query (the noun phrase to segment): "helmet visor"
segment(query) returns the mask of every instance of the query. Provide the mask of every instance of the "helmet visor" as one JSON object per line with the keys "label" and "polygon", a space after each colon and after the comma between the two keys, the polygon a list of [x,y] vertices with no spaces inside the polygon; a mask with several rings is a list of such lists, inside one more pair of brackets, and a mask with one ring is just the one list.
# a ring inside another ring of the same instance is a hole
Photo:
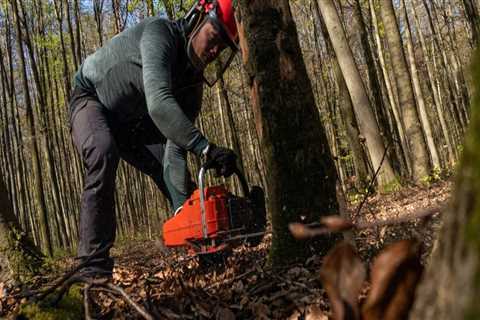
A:
{"label": "helmet visor", "polygon": [[196,68],[203,71],[204,79],[209,86],[213,86],[230,64],[238,49],[237,44],[229,37],[221,23],[215,18],[211,16],[207,16],[203,23],[196,28],[190,38],[187,51],[190,59]]}
{"label": "helmet visor", "polygon": [[212,24],[219,33],[219,35],[222,40],[224,49],[220,53],[216,58],[216,59],[207,65],[204,71],[204,80],[210,87],[214,85],[223,74],[231,63],[235,55],[238,50],[238,46],[236,42],[229,36],[224,25],[217,19],[215,15],[210,14],[207,18]]}
{"label": "helmet visor", "polygon": [[228,67],[231,63],[237,51],[236,48],[228,46],[222,50],[218,56],[212,62],[208,64],[204,70],[203,75],[205,81],[211,88],[224,73]]}

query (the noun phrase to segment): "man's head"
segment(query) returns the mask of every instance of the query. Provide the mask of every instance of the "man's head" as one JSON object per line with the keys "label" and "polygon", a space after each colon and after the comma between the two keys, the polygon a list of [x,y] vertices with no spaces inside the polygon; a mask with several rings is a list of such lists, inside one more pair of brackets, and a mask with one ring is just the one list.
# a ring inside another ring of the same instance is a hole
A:
{"label": "man's head", "polygon": [[[189,56],[193,64],[200,70],[204,70],[215,60],[219,58],[220,67],[223,71],[227,67],[226,63],[229,63],[237,50],[238,34],[234,14],[234,10],[232,4],[232,0],[199,0],[186,19],[193,25],[189,36],[188,49]],[[227,58],[218,57],[222,54],[227,56]],[[227,54],[221,53],[227,50]],[[207,80],[207,83],[211,84],[211,82]]]}
{"label": "man's head", "polygon": [[211,21],[207,20],[199,29],[197,33],[192,37],[191,44],[193,51],[202,64],[206,66],[207,65],[216,59],[221,52],[223,50],[227,47],[227,43],[224,40],[221,35],[221,30]]}

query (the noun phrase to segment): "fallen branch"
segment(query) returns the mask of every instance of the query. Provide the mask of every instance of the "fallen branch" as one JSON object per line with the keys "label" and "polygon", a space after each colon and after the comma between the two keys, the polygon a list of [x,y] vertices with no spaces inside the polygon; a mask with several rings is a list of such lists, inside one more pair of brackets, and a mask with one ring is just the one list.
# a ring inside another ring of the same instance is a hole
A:
{"label": "fallen branch", "polygon": [[84,289],[84,304],[85,316],[85,320],[92,320],[92,318],[90,314],[89,301],[89,290],[91,287],[91,285],[86,285]]}
{"label": "fallen branch", "polygon": [[91,255],[87,257],[85,261],[79,264],[74,268],[59,279],[56,283],[49,287],[45,289],[33,291],[26,293],[21,293],[12,297],[17,298],[29,298],[36,295],[40,295],[34,300],[40,301],[47,297],[50,294],[54,292],[57,288],[61,286],[71,278],[76,275],[79,271],[90,263],[92,259],[97,257],[111,248],[113,244],[110,244],[104,248],[95,252]]}
{"label": "fallen branch", "polygon": [[101,278],[95,279],[81,275],[77,275],[72,277],[63,284],[60,289],[56,299],[53,301],[52,305],[55,306],[60,302],[63,297],[68,291],[71,287],[73,285],[77,283],[83,283],[91,287],[96,286],[100,286],[105,284],[110,280],[107,278]]}
{"label": "fallen branch", "polygon": [[154,320],[154,317],[138,304],[121,288],[111,283],[107,283],[109,284],[106,284],[106,287],[120,294],[128,304],[129,304],[142,316],[146,319],[149,320]]}
{"label": "fallen branch", "polygon": [[339,216],[327,216],[322,218],[319,225],[307,225],[300,223],[289,223],[289,230],[295,238],[300,240],[312,238],[333,233],[344,232],[351,230],[360,230],[378,227],[401,224],[417,219],[425,219],[442,212],[446,205],[442,204],[442,205],[422,210],[408,216],[398,218],[382,220],[378,220],[371,222],[363,221],[355,223]]}
{"label": "fallen branch", "polygon": [[89,308],[89,290],[101,291],[105,291],[110,294],[113,293],[119,295],[143,317],[148,320],[154,320],[154,317],[132,299],[124,290],[110,282],[109,277],[103,277],[95,278],[91,277],[87,274],[79,273],[80,270],[88,265],[93,259],[111,248],[113,244],[111,244],[95,252],[89,256],[84,261],[68,272],[52,285],[47,288],[20,294],[13,296],[15,298],[29,298],[34,297],[34,301],[42,301],[49,295],[53,293],[58,289],[58,294],[51,305],[56,305],[70,288],[73,284],[80,283],[85,284],[84,295],[85,319],[88,320],[92,319]]}
{"label": "fallen branch", "polygon": [[251,274],[257,271],[257,268],[253,268],[233,278],[228,279],[221,281],[216,282],[204,288],[204,290],[208,290],[216,286],[229,284],[238,280],[242,279]]}

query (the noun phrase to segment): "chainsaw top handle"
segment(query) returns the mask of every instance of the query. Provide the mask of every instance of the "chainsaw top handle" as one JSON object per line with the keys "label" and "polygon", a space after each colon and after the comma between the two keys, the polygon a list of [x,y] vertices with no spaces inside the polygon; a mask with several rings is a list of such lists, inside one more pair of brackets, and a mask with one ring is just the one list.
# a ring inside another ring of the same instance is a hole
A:
{"label": "chainsaw top handle", "polygon": [[[204,239],[208,239],[207,226],[206,216],[205,201],[205,174],[208,169],[212,168],[210,163],[204,163],[200,169],[198,178],[199,182],[200,200],[201,213],[202,223],[202,234]],[[238,166],[235,166],[234,172],[238,177],[245,196],[248,196],[249,190],[247,182],[242,172],[238,168]]]}
{"label": "chainsaw top handle", "polygon": [[[236,165],[233,172],[237,177],[239,180],[244,196],[248,196],[249,192],[249,189],[247,181],[244,175],[237,165]],[[199,172],[198,180],[199,182],[199,187],[200,191],[203,191],[205,186],[204,183],[205,179],[205,175],[208,170],[213,168],[211,165],[210,161],[206,161],[202,166]]]}

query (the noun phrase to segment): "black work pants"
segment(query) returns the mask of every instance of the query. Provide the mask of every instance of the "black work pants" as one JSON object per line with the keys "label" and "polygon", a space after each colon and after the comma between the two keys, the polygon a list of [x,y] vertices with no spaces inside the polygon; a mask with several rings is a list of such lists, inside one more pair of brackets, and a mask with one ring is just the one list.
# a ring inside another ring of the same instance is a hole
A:
{"label": "black work pants", "polygon": [[114,243],[116,230],[115,207],[114,195],[116,172],[120,158],[145,174],[150,176],[172,205],[174,210],[181,206],[192,191],[192,185],[186,162],[186,151],[177,146],[170,140],[166,140],[153,123],[148,115],[132,124],[122,124],[116,123],[114,115],[101,104],[96,95],[76,87],[73,92],[70,102],[70,123],[73,142],[82,160],[85,169],[84,186],[81,201],[79,235],[78,256],[81,260],[99,250],[105,251],[96,258],[91,260],[90,267],[111,271],[113,267],[113,261],[109,256],[109,252],[105,248]]}

